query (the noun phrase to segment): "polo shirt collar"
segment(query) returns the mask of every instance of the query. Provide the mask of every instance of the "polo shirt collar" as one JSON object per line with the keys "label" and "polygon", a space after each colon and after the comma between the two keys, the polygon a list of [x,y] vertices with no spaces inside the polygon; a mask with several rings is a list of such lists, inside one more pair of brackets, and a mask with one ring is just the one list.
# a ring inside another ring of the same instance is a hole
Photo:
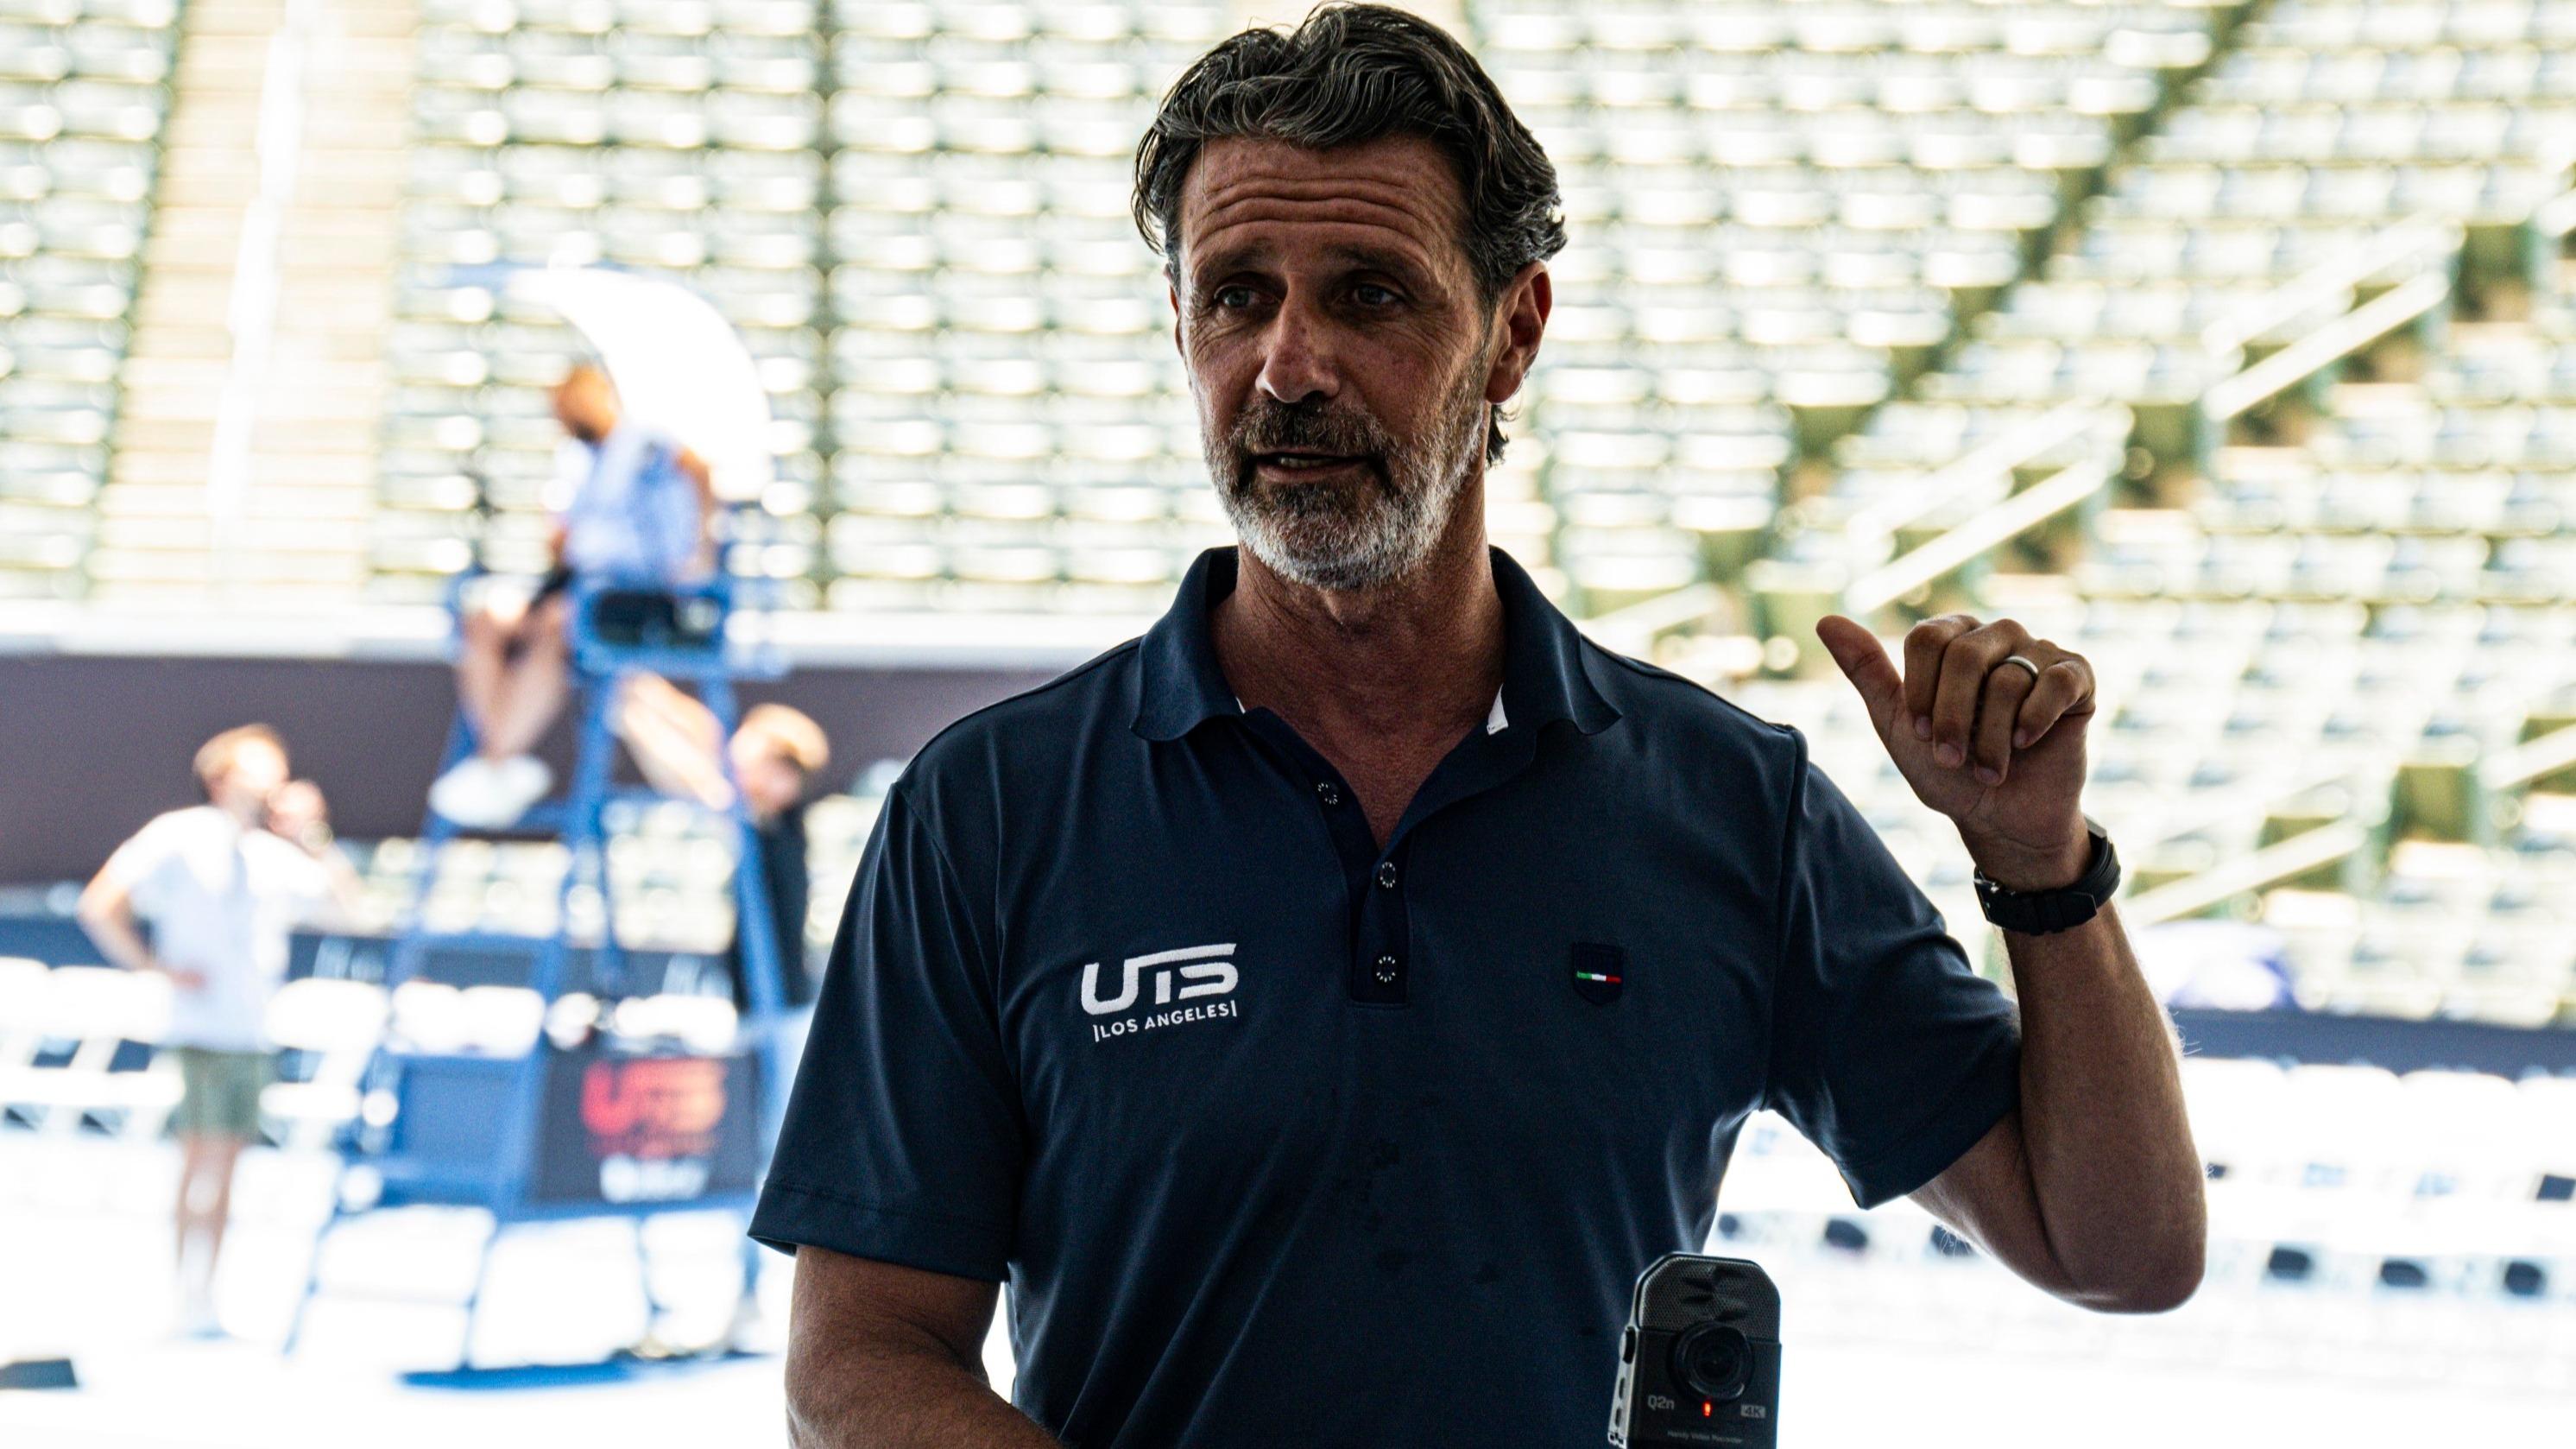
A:
{"label": "polo shirt collar", "polygon": [[[1505,678],[1487,721],[1487,734],[1536,728],[1558,720],[1572,721],[1585,735],[1599,732],[1619,717],[1585,673],[1582,635],[1506,552],[1491,549],[1492,572],[1503,605],[1506,637]],[[1232,546],[1205,550],[1189,569],[1170,608],[1140,641],[1139,701],[1133,728],[1143,738],[1160,741],[1176,740],[1210,717],[1241,715],[1244,711],[1224,677],[1213,644],[1211,608],[1237,585],[1238,553]]]}

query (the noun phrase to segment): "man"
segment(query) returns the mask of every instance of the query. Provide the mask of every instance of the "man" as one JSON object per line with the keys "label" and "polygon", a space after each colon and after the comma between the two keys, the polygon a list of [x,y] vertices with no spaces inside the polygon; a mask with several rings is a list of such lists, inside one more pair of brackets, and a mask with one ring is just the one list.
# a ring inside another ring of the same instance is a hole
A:
{"label": "man", "polygon": [[[271,1074],[264,1013],[286,970],[289,933],[335,899],[345,907],[357,898],[357,877],[332,846],[321,792],[310,781],[291,781],[285,748],[274,730],[256,723],[221,732],[201,746],[193,763],[206,803],[162,814],[122,845],[85,888],[77,916],[106,959],[122,968],[165,975],[174,989],[168,1044],[179,1063],[184,1091],[173,1122],[183,1151],[175,1215],[183,1331],[199,1335],[220,1333],[211,1288],[229,1211],[229,1191],[239,1152],[259,1132],[259,1097]],[[153,926],[149,945],[137,929],[139,919]]]}
{"label": "man", "polygon": [[[1936,620],[1908,635],[1903,674],[1852,620],[1820,629],[1917,794],[1955,821],[2008,919],[2020,1020],[1791,732],[1587,642],[1483,536],[1483,473],[1552,306],[1546,259],[1562,245],[1552,168],[1468,54],[1438,29],[1391,9],[1349,5],[1221,43],[1167,95],[1137,162],[1139,221],[1163,249],[1212,476],[1243,545],[1203,556],[1154,630],[1043,688],[965,719],[927,747],[888,797],[850,900],[754,1235],[798,1253],[787,1389],[794,1440],[804,1446],[1468,1446],[1561,1449],[1602,1440],[1630,1286],[1656,1255],[1701,1244],[1744,1117],[1774,1107],[1824,1147],[1864,1206],[1906,1193],[2029,1281],[2091,1308],[2153,1312],[2182,1302],[2200,1277],[2204,1209],[2170,1033],[2109,914],[2062,890],[2106,864],[2077,809],[2092,680],[2085,662],[2006,623]],[[984,1387],[978,1353],[1000,1281],[1010,1281],[1017,1408]]]}
{"label": "man", "polygon": [[[829,764],[829,738],[810,715],[772,701],[747,710],[724,749],[743,798],[760,858],[776,943],[783,1005],[793,1009],[811,1005],[815,984],[806,963],[805,927],[811,900],[804,802],[812,781]],[[666,794],[694,799],[712,811],[730,810],[735,795],[716,754],[721,729],[712,710],[659,676],[640,672],[625,681],[613,722],[647,780]],[[739,932],[730,953],[734,1003],[746,1012],[751,1007]]]}
{"label": "man", "polygon": [[[729,740],[723,737],[717,716],[703,703],[654,673],[636,673],[625,678],[612,721],[646,779],[665,794],[694,800],[711,811],[730,811],[739,781],[770,917],[780,996],[773,1061],[790,1073],[802,1055],[816,988],[805,941],[811,891],[805,816],[807,792],[831,758],[827,735],[811,717],[787,705],[767,701],[746,711]],[[741,1346],[765,1339],[758,1297],[758,1249],[746,1243],[742,1292],[727,1340]],[[732,1003],[745,1016],[752,1010],[751,977],[740,921],[725,955]]]}
{"label": "man", "polygon": [[681,587],[706,577],[713,561],[708,524],[716,508],[708,467],[697,456],[641,424],[623,418],[611,380],[598,368],[578,364],[554,390],[554,411],[569,437],[562,460],[569,500],[548,541],[555,562],[530,599],[495,598],[463,616],[457,676],[460,704],[476,732],[476,752],[434,782],[429,803],[442,815],[469,828],[499,829],[513,823],[551,787],[551,772],[529,753],[560,711],[570,691],[568,630],[576,581],[649,592]]}

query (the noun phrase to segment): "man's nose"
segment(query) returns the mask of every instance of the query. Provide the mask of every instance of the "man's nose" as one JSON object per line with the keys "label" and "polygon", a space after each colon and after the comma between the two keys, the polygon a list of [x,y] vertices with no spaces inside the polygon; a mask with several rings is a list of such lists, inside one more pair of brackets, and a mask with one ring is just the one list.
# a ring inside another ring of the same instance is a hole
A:
{"label": "man's nose", "polygon": [[1294,305],[1281,307],[1270,327],[1258,387],[1271,398],[1291,406],[1315,398],[1330,399],[1338,393],[1338,377],[1327,331]]}

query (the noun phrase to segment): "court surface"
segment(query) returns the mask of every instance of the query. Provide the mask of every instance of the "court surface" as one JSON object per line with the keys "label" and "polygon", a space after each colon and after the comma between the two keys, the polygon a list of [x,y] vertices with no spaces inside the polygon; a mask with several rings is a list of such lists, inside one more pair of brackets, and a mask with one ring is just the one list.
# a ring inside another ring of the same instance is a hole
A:
{"label": "court surface", "polygon": [[[631,1229],[617,1222],[524,1229],[505,1239],[494,1267],[477,1358],[496,1365],[541,1360],[567,1367],[453,1373],[458,1314],[381,1295],[460,1296],[480,1229],[470,1217],[419,1212],[360,1222],[335,1239],[327,1274],[353,1293],[324,1300],[296,1359],[277,1353],[329,1172],[328,1159],[269,1151],[246,1157],[221,1287],[230,1340],[187,1342],[169,1337],[164,1204],[174,1158],[166,1146],[0,1137],[0,1359],[68,1353],[83,1379],[78,1391],[0,1393],[0,1443],[15,1449],[281,1449],[359,1443],[391,1449],[493,1449],[533,1443],[752,1446],[784,1444],[779,1358],[601,1367],[643,1327]],[[1723,1248],[1762,1260],[1782,1285],[1788,1326],[1782,1426],[1791,1445],[2232,1447],[2237,1446],[2551,1443],[2576,1419],[2576,1304],[2523,1305],[2457,1295],[2284,1289],[2249,1282],[2222,1254],[2202,1295],[2180,1312],[2151,1319],[2107,1318],[2056,1305],[1984,1262],[1868,1256],[1774,1242]],[[650,1229],[668,1339],[711,1338],[726,1322],[735,1225],[718,1217],[671,1217]],[[790,1276],[782,1259],[762,1288],[770,1335],[783,1325]],[[1008,1382],[1008,1349],[997,1337],[987,1352],[997,1383]],[[1909,1225],[1881,1210],[1891,1235]]]}

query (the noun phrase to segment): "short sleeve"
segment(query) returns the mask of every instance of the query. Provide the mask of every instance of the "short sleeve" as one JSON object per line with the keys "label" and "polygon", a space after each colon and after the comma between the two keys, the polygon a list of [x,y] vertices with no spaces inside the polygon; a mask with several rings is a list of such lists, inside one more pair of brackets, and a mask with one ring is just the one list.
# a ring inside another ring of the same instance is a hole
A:
{"label": "short sleeve", "polygon": [[751,1236],[785,1252],[803,1244],[964,1277],[1002,1282],[1012,1253],[1025,1137],[1020,1101],[999,1032],[993,974],[967,893],[927,823],[899,787],[888,797],[867,845],[833,946],[777,1149],[751,1225]]}
{"label": "short sleeve", "polygon": [[2015,1005],[1995,984],[1977,975],[1938,913],[1848,799],[1807,761],[1802,738],[1783,849],[1781,947],[1774,992],[1767,1101],[1832,1158],[1858,1204],[1865,1209],[1914,1191],[1946,1169],[2018,1102],[2019,1026]]}
{"label": "short sleeve", "polygon": [[[322,920],[330,911],[332,892],[330,888],[330,868],[292,841],[277,841],[287,848],[278,857],[286,866],[286,881],[296,904],[296,920]],[[337,851],[337,846],[325,846],[325,851]]]}
{"label": "short sleeve", "polygon": [[102,876],[125,893],[135,914],[146,920],[154,919],[166,906],[168,873],[177,865],[177,839],[165,816],[146,825],[114,851],[102,868]]}
{"label": "short sleeve", "polygon": [[283,837],[269,835],[258,838],[269,880],[299,925],[321,920],[334,901],[330,868],[321,860]]}
{"label": "short sleeve", "polygon": [[547,512],[560,522],[568,516],[593,469],[595,456],[591,447],[567,437],[557,443],[553,472],[542,491],[541,501]]}

